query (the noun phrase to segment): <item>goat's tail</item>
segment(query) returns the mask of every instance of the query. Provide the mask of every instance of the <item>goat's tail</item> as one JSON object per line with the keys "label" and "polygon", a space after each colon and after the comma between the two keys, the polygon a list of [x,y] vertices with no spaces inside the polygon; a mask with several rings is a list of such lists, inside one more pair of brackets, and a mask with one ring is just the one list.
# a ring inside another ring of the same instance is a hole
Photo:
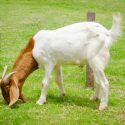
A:
{"label": "goat's tail", "polygon": [[113,15],[113,19],[112,26],[109,32],[111,37],[111,45],[113,41],[114,42],[121,34],[121,29],[122,17],[120,13],[114,13]]}

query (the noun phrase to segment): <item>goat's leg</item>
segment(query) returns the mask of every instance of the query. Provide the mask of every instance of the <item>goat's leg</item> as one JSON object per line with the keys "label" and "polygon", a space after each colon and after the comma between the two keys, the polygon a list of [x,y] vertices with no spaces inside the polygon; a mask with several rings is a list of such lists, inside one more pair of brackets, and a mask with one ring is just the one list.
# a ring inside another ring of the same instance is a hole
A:
{"label": "goat's leg", "polygon": [[24,102],[25,104],[26,100],[23,94],[21,93],[19,97],[20,100],[21,98],[22,102]]}
{"label": "goat's leg", "polygon": [[108,105],[108,97],[109,87],[109,83],[107,79],[103,73],[104,76],[102,77],[103,81],[101,84],[100,89],[100,96],[101,102],[100,103],[99,110],[101,110],[105,109]]}
{"label": "goat's leg", "polygon": [[94,95],[92,95],[91,100],[95,101],[99,99],[100,99],[100,84],[96,83],[96,86]]}
{"label": "goat's leg", "polygon": [[[99,110],[101,110],[105,109],[108,105],[108,97],[109,85],[108,81],[105,76],[104,72],[100,70],[97,70],[95,74],[97,75],[97,83],[101,84],[100,85],[100,88],[97,89],[99,89],[97,93],[98,93],[98,98],[100,98],[100,103]],[[96,97],[96,92],[95,95]]]}
{"label": "goat's leg", "polygon": [[56,69],[56,81],[58,85],[60,92],[60,96],[65,96],[65,93],[63,85],[63,80],[62,71],[62,67],[60,66],[56,66],[55,71]]}
{"label": "goat's leg", "polygon": [[[95,79],[96,81],[99,85],[97,88],[96,91],[95,95],[95,99],[98,94],[98,98],[99,96],[101,101],[100,103],[99,110],[102,110],[106,108],[108,104],[108,95],[109,85],[108,81],[105,76],[103,69],[100,64],[99,61],[97,65],[97,60],[91,60],[90,65],[93,70]],[[100,86],[100,88],[98,88],[99,86]]]}
{"label": "goat's leg", "polygon": [[46,102],[46,98],[49,85],[49,83],[51,75],[53,69],[53,65],[52,64],[48,64],[46,65],[45,66],[45,74],[44,78],[42,82],[42,88],[41,95],[39,99],[36,103],[40,105],[44,104]]}
{"label": "goat's leg", "polygon": [[[26,100],[23,94],[22,93],[22,86],[20,86],[19,89],[19,99],[23,101],[21,102],[24,102],[25,104]],[[22,82],[22,84],[23,84],[23,83]]]}
{"label": "goat's leg", "polygon": [[[92,95],[91,100],[95,101],[97,100],[100,99],[100,84],[98,82],[99,82],[98,79],[96,78],[98,76],[94,75],[94,77],[96,82],[96,88],[95,88],[95,93]],[[95,73],[94,73],[95,74]]]}

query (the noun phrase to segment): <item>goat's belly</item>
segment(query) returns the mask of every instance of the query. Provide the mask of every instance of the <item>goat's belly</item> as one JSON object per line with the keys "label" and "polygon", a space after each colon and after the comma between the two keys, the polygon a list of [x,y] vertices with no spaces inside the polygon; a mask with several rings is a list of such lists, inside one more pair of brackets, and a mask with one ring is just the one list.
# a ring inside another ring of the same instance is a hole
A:
{"label": "goat's belly", "polygon": [[46,63],[52,63],[56,65],[57,64],[64,64],[79,65],[84,65],[86,62],[87,61],[79,56],[75,56],[71,54],[72,55],[66,54],[65,55],[55,52],[57,53],[51,53],[51,54],[41,50],[35,49],[33,49],[33,56],[39,65],[39,67],[43,67]]}
{"label": "goat's belly", "polygon": [[84,63],[85,61],[85,59],[81,58],[78,56],[77,57],[72,55],[71,56],[67,55],[57,55],[56,53],[56,57],[55,55],[53,59],[55,63],[60,64],[72,64],[79,65]]}

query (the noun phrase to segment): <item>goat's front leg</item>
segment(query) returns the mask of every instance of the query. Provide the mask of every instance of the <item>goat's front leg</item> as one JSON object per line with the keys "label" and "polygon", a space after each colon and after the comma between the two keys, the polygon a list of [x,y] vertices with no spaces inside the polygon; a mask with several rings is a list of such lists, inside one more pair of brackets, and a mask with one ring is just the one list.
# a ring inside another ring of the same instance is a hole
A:
{"label": "goat's front leg", "polygon": [[36,103],[40,105],[44,104],[46,102],[46,98],[49,85],[50,78],[52,73],[53,67],[53,65],[52,64],[48,64],[46,65],[45,66],[45,74],[44,78],[42,82],[42,88],[41,95],[39,99]]}
{"label": "goat's front leg", "polygon": [[23,101],[21,102],[24,102],[25,104],[26,100],[26,99],[22,93],[22,87],[23,83],[19,83],[22,85],[20,86],[19,87],[19,99]]}
{"label": "goat's front leg", "polygon": [[60,92],[60,96],[65,96],[65,93],[63,85],[63,80],[62,71],[62,67],[61,66],[57,66],[55,67],[56,73],[56,81],[58,85]]}
{"label": "goat's front leg", "polygon": [[23,101],[21,102],[24,102],[25,104],[26,100],[23,94],[22,93],[19,95],[19,99]]}

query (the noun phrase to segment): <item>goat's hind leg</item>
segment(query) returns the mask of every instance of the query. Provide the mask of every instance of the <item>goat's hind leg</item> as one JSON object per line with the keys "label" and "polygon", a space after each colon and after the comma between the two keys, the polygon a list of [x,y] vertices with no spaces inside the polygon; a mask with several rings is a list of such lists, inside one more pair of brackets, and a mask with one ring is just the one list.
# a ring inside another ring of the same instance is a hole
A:
{"label": "goat's hind leg", "polygon": [[100,110],[102,110],[106,108],[108,104],[108,96],[109,84],[107,79],[104,73],[103,69],[101,65],[101,61],[100,63],[99,60],[94,59],[89,62],[89,63],[94,73],[94,76],[96,81],[98,85],[97,86],[96,91],[94,96],[96,96],[93,98],[97,99],[95,98],[100,98],[101,103],[100,101],[99,111]]}
{"label": "goat's hind leg", "polygon": [[[90,99],[93,101],[95,101],[99,99],[100,99],[100,84],[96,83],[95,93],[94,93]],[[97,80],[96,79],[96,81],[97,81]]]}

